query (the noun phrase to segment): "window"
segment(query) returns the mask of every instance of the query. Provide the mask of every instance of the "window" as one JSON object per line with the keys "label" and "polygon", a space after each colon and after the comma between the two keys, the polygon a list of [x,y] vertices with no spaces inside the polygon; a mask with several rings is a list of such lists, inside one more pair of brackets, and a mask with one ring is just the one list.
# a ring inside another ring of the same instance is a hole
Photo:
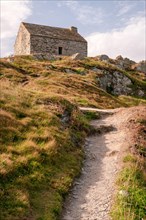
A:
{"label": "window", "polygon": [[59,47],[58,50],[59,55],[62,55],[62,47]]}

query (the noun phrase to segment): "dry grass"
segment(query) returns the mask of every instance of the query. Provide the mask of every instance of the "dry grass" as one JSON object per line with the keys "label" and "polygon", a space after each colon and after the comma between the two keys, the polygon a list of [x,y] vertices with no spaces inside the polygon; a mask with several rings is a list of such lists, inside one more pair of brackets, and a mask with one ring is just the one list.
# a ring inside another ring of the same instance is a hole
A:
{"label": "dry grass", "polygon": [[[112,108],[129,105],[129,100],[121,99],[113,96],[98,88],[96,79],[97,74],[91,69],[96,66],[103,69],[108,68],[112,71],[114,67],[104,64],[93,59],[86,59],[82,61],[72,61],[68,60],[56,61],[37,61],[29,57],[15,57],[13,62],[7,62],[5,59],[1,59],[1,70],[0,74],[1,82],[0,108],[1,106],[0,119],[1,124],[0,131],[1,132],[0,139],[1,148],[0,165],[0,195],[1,197],[0,210],[2,220],[34,219],[43,220],[47,219],[54,220],[58,218],[62,205],[62,201],[69,189],[75,176],[79,174],[83,157],[83,151],[81,146],[86,135],[91,129],[86,118],[90,119],[94,116],[89,115],[86,117],[77,109],[78,105],[83,106],[91,106],[101,108]],[[66,68],[73,72],[66,74]],[[67,115],[64,121],[65,112]]]}

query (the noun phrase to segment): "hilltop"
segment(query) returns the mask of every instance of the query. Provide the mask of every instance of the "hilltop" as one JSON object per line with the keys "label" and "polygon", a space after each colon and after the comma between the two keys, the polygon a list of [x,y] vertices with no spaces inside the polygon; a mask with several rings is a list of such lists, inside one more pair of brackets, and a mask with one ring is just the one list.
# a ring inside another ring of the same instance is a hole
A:
{"label": "hilltop", "polygon": [[90,58],[86,58],[82,60],[71,60],[67,58],[60,60],[48,60],[41,57],[31,56],[17,56],[10,58],[4,58],[0,59],[1,95],[0,103],[1,107],[0,117],[1,125],[0,129],[1,133],[0,141],[1,145],[0,165],[1,201],[0,207],[2,215],[1,220],[20,219],[46,219],[54,220],[58,218],[62,208],[62,202],[72,184],[73,180],[80,172],[84,156],[83,145],[86,135],[97,132],[89,123],[90,120],[99,118],[99,114],[88,112],[84,114],[78,107],[90,107],[102,109],[109,109],[139,105],[146,106],[146,73],[141,69],[139,70],[136,63],[129,61],[130,65],[125,65],[125,60],[121,57],[116,60],[108,59],[104,59],[100,57]]}

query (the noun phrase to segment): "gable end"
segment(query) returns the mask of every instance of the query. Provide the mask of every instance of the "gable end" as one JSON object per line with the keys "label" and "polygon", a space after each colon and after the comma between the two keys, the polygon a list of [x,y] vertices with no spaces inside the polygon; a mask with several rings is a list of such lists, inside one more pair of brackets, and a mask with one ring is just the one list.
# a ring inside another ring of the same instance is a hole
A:
{"label": "gable end", "polygon": [[30,54],[30,34],[23,24],[24,23],[21,23],[19,28],[18,32],[14,46],[14,51],[15,55],[26,55]]}

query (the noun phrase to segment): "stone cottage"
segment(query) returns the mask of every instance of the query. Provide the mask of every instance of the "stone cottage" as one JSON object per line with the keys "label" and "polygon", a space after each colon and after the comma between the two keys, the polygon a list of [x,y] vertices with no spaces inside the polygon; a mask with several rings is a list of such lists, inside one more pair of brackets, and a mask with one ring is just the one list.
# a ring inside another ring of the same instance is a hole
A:
{"label": "stone cottage", "polygon": [[63,28],[53,27],[35,24],[26,23],[22,22],[19,29],[14,47],[14,48],[15,55],[19,55],[40,54],[45,54],[47,53],[53,55],[60,55],[69,56],[79,52],[82,57],[87,57],[87,42],[78,32],[77,28],[75,27],[67,28]]}

